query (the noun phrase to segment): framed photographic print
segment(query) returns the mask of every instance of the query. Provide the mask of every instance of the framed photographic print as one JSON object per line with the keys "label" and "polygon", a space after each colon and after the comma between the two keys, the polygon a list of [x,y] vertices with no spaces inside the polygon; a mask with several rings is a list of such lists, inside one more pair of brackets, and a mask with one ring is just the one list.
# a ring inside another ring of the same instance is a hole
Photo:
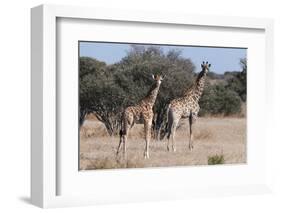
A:
{"label": "framed photographic print", "polygon": [[272,74],[272,33],[273,27],[272,20],[266,19],[207,16],[197,16],[185,14],[167,14],[138,11],[104,10],[94,8],[42,5],[31,10],[32,72],[32,152],[31,196],[33,204],[44,207],[83,205],[102,203],[133,202],[207,196],[237,195],[270,192],[270,181],[271,175],[269,162],[270,132],[270,118],[266,117],[264,111],[272,108],[273,103],[270,93]]}

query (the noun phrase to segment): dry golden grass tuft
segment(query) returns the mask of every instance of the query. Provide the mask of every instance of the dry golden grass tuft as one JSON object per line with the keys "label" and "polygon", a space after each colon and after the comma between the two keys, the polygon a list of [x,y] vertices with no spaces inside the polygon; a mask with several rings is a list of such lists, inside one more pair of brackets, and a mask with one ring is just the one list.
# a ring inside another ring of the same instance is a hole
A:
{"label": "dry golden grass tuft", "polygon": [[137,158],[128,159],[128,158],[126,159],[122,157],[116,157],[114,158],[107,157],[103,158],[100,158],[92,160],[89,160],[87,165],[81,168],[84,170],[101,169],[109,169],[128,168],[142,168],[144,165],[143,161]]}
{"label": "dry golden grass tuft", "polygon": [[[213,135],[211,130],[210,129],[206,129],[198,128],[195,126],[194,127],[194,131],[193,136],[194,140],[198,141],[199,140],[212,140]],[[176,133],[177,137],[186,138],[188,141],[189,137],[189,127],[187,127],[187,124],[181,124],[181,125],[178,129]]]}
{"label": "dry golden grass tuft", "polygon": [[90,160],[90,163],[86,169],[105,169],[116,168],[120,168],[120,167],[122,168],[120,163],[111,159],[107,157],[108,158],[103,158],[92,160]]}
{"label": "dry golden grass tuft", "polygon": [[107,137],[108,135],[107,131],[105,127],[101,122],[92,120],[86,120],[82,126],[80,128],[80,137],[88,138],[91,137]]}
{"label": "dry golden grass tuft", "polygon": [[212,138],[212,132],[210,130],[206,129],[207,130],[200,130],[196,132],[195,132],[194,136],[194,140],[200,140],[198,141],[203,140],[211,140]]}

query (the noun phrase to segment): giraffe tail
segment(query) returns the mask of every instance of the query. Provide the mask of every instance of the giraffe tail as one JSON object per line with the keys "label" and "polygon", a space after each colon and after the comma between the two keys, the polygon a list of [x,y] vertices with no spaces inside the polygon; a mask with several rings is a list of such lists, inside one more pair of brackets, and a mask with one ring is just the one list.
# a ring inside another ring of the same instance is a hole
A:
{"label": "giraffe tail", "polygon": [[124,118],[125,114],[123,114],[121,118],[121,122],[119,123],[121,123],[121,127],[119,133],[120,137],[122,137],[122,136],[127,134],[126,129],[127,131],[127,122],[124,122]]}
{"label": "giraffe tail", "polygon": [[122,123],[123,119],[123,113],[120,120],[120,129],[119,133],[120,139],[122,137],[123,133],[123,121]]}
{"label": "giraffe tail", "polygon": [[167,109],[166,122],[166,127],[165,131],[167,134],[170,130],[172,124],[171,119],[171,107],[170,109],[171,105],[169,104]]}
{"label": "giraffe tail", "polygon": [[119,134],[120,138],[123,134],[123,133],[122,129],[120,129]]}

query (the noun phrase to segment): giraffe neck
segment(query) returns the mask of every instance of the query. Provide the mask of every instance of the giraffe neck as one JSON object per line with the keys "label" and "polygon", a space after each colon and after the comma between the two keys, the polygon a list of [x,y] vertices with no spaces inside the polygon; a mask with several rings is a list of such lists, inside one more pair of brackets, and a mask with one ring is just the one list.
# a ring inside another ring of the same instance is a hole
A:
{"label": "giraffe neck", "polygon": [[155,83],[150,89],[146,96],[141,102],[142,103],[148,104],[152,106],[153,106],[156,100],[158,92],[160,87],[160,83]]}
{"label": "giraffe neck", "polygon": [[187,91],[185,95],[187,98],[191,98],[198,102],[200,98],[202,95],[204,89],[206,74],[208,74],[204,71],[201,71],[198,75],[196,80],[193,85],[190,89],[190,90]]}

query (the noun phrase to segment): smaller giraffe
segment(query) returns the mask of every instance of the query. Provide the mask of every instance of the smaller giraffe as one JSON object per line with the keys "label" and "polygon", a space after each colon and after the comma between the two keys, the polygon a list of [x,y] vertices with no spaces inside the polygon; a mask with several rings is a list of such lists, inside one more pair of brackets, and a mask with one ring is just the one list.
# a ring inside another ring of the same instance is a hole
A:
{"label": "smaller giraffe", "polygon": [[164,78],[165,77],[163,77],[159,75],[152,75],[152,77],[155,82],[152,86],[147,95],[134,106],[130,106],[126,108],[122,115],[121,122],[120,139],[119,144],[117,150],[117,156],[120,151],[122,143],[123,143],[123,155],[126,156],[126,144],[129,131],[134,124],[135,122],[142,121],[144,122],[144,126],[145,140],[146,144],[145,147],[144,156],[145,158],[149,158],[149,145],[151,134],[151,128],[153,117],[153,106],[154,106],[161,83]]}
{"label": "smaller giraffe", "polygon": [[175,99],[171,101],[168,107],[167,112],[167,116],[168,120],[166,132],[168,133],[167,138],[168,138],[167,147],[168,152],[169,150],[170,135],[172,138],[172,147],[173,151],[176,151],[175,140],[174,140],[176,129],[181,118],[189,118],[189,131],[190,135],[189,140],[189,149],[192,150],[193,148],[193,139],[192,126],[195,122],[198,116],[198,113],[200,109],[199,100],[202,95],[204,87],[205,82],[205,78],[208,72],[211,65],[207,61],[205,64],[204,60],[201,65],[202,71],[198,75],[195,81],[192,86],[185,91],[183,96]]}

